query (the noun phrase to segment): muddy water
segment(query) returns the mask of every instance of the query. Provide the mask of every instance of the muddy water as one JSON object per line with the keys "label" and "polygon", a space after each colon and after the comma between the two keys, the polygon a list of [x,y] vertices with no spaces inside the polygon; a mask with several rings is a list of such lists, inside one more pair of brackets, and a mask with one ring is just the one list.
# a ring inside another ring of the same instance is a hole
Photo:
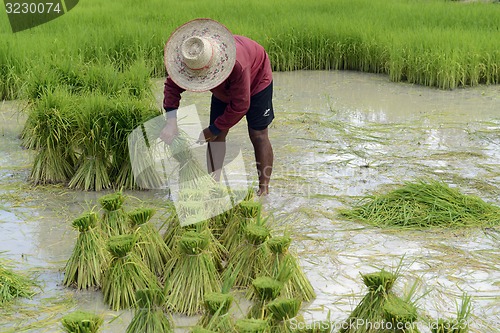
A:
{"label": "muddy water", "polygon": [[[499,235],[492,230],[399,232],[383,231],[339,219],[334,210],[354,202],[357,196],[384,190],[388,186],[419,177],[442,179],[468,193],[477,194],[489,201],[500,204],[500,138],[500,86],[461,89],[446,91],[389,82],[385,76],[346,72],[295,72],[275,74],[275,119],[270,130],[275,152],[275,165],[271,194],[264,201],[266,212],[272,212],[276,231],[287,229],[294,235],[293,247],[318,294],[315,302],[303,305],[305,319],[324,319],[330,309],[332,320],[340,321],[346,317],[366,291],[358,275],[383,267],[388,269],[397,265],[403,256],[403,274],[396,287],[400,293],[417,280],[418,284],[416,295],[422,314],[434,318],[438,315],[451,316],[462,293],[468,292],[473,298],[472,332],[498,332],[500,320],[500,276]],[[17,117],[18,104],[7,102],[0,105],[0,251],[7,251],[1,255],[17,262],[18,268],[36,273],[44,291],[29,302],[19,304],[19,313],[0,318],[0,332],[13,326],[24,327],[35,321],[32,332],[60,332],[59,315],[77,308],[100,312],[107,316],[102,332],[122,332],[130,320],[131,312],[111,312],[103,305],[100,293],[71,291],[60,286],[64,264],[72,250],[77,233],[70,226],[70,221],[84,210],[96,204],[100,194],[76,192],[57,187],[32,188],[26,184],[32,153],[19,148],[18,134],[22,126],[22,117]],[[248,170],[253,171],[253,156],[244,121],[231,130],[229,141],[241,144]],[[164,203],[165,193],[157,192],[130,192],[130,205],[137,204],[143,200],[159,208]],[[186,94],[182,104],[196,104],[203,120],[207,120],[208,94]],[[179,326],[193,325],[197,318],[174,317],[178,332],[187,331]],[[156,82],[158,104],[161,104],[161,82]],[[161,225],[161,209],[154,221]],[[422,332],[430,331],[422,325]]]}

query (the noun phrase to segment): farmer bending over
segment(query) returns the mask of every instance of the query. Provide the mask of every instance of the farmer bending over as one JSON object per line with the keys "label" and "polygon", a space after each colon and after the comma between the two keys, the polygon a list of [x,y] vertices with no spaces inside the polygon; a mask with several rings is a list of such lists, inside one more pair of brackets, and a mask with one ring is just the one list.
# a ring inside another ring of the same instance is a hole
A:
{"label": "farmer bending over", "polygon": [[209,19],[196,19],[186,23],[173,32],[165,46],[164,60],[168,76],[165,82],[163,107],[167,113],[167,122],[159,137],[169,145],[178,133],[177,112],[182,94],[185,90],[199,92],[208,91],[212,92],[209,126],[200,133],[199,142],[208,142],[207,157],[209,172],[214,172],[217,179],[220,175],[226,151],[225,142],[229,129],[235,125],[245,116],[248,124],[248,133],[254,149],[259,181],[258,195],[268,195],[268,187],[273,165],[273,151],[268,135],[268,126],[274,118],[272,99],[273,88],[272,81],[272,72],[268,56],[263,47],[251,39],[241,36],[233,35],[224,25]]}

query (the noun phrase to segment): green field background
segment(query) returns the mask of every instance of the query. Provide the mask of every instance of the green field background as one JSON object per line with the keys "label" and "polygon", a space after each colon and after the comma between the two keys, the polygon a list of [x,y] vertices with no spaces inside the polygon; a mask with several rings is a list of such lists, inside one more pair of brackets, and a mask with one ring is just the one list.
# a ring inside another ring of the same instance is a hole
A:
{"label": "green field background", "polygon": [[152,76],[160,77],[165,75],[163,67],[163,47],[170,33],[181,24],[196,17],[209,17],[224,23],[233,33],[249,36],[263,45],[270,54],[274,70],[279,71],[303,69],[313,70],[326,69],[345,69],[388,74],[393,81],[404,81],[443,88],[482,84],[497,84],[500,80],[500,3],[467,3],[439,0],[322,0],[308,1],[288,0],[206,1],[184,0],[180,1],[82,0],[75,8],[60,18],[32,29],[12,34],[5,10],[0,13],[0,99],[22,98],[22,90],[33,67],[44,67],[46,73],[55,67],[108,62],[121,72],[138,59],[145,60]]}

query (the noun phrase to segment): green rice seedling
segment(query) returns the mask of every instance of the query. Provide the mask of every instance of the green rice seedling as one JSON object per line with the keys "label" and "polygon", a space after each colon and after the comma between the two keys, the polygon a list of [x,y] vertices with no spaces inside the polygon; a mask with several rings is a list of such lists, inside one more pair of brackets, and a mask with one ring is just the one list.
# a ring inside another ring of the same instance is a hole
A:
{"label": "green rice seedling", "polygon": [[70,333],[95,333],[99,331],[101,325],[103,324],[104,320],[101,316],[91,313],[83,311],[75,311],[66,315],[61,319],[61,323],[65,332]]}
{"label": "green rice seedling", "polygon": [[469,333],[469,323],[471,312],[471,299],[469,295],[464,294],[461,299],[461,303],[459,306],[457,303],[457,314],[456,318],[452,319],[439,318],[435,321],[429,324],[432,333]]}
{"label": "green rice seedling", "polygon": [[290,319],[296,317],[300,308],[302,303],[300,299],[292,298],[283,298],[281,299],[277,299],[270,302],[266,305],[267,311],[270,313],[271,331],[277,333],[289,333],[294,332],[290,326]]}
{"label": "green rice seedling", "polygon": [[108,249],[113,257],[109,266],[104,275],[102,289],[105,303],[109,305],[111,309],[116,311],[122,309],[129,308],[136,304],[136,291],[142,289],[155,289],[160,287],[156,277],[149,269],[143,261],[132,250],[136,242],[136,235],[125,235],[111,236],[108,242]]}
{"label": "green rice seedling", "polygon": [[418,318],[417,310],[415,306],[409,302],[402,299],[396,296],[397,295],[390,294],[387,299],[383,307],[384,318],[386,323],[389,323],[386,328],[392,332],[403,333],[420,333],[415,323]]}
{"label": "green rice seedling", "polygon": [[169,266],[172,267],[171,272],[167,279],[168,283],[167,291],[168,297],[168,301],[174,311],[188,315],[193,315],[201,311],[205,294],[218,291],[221,287],[221,279],[217,270],[213,255],[209,250],[209,245],[211,238],[205,233],[193,231],[187,231],[178,239],[176,255],[179,258],[172,258]]}
{"label": "green rice seedling", "polygon": [[110,150],[108,138],[111,124],[107,121],[106,113],[112,103],[106,96],[97,94],[90,94],[79,99],[79,111],[76,115],[76,125],[74,143],[80,150],[80,154],[76,165],[76,169],[68,184],[70,188],[85,190],[93,190],[98,191],[112,187],[109,171],[111,162],[110,157]]}
{"label": "green rice seedling", "polygon": [[159,289],[141,289],[136,291],[136,301],[137,299],[136,307],[133,319],[127,327],[126,333],[157,333],[155,332],[169,333],[173,332],[172,326],[164,310],[166,300],[164,292]]}
{"label": "green rice seedling", "polygon": [[16,298],[21,297],[30,298],[36,294],[34,290],[35,287],[38,287],[34,281],[29,277],[23,274],[18,273],[13,270],[9,261],[0,258],[0,305],[4,305],[10,302]]}
{"label": "green rice seedling", "polygon": [[273,278],[266,276],[259,276],[252,281],[252,286],[255,291],[256,297],[257,299],[248,311],[247,318],[268,319],[269,313],[266,307],[267,304],[278,297],[281,292],[283,287],[283,283]]}
{"label": "green rice seedling", "polygon": [[271,333],[270,328],[267,320],[258,319],[250,318],[241,318],[243,319],[238,319],[235,324],[236,330],[239,333]]}
{"label": "green rice seedling", "polygon": [[96,212],[90,212],[84,214],[72,222],[72,226],[79,231],[78,237],[72,253],[65,267],[65,274],[63,284],[68,287],[73,285],[78,289],[97,288],[101,287],[103,275],[109,263],[109,254],[105,248],[106,243],[99,229],[98,222],[98,218]]}
{"label": "green rice seedling", "polygon": [[99,198],[99,202],[104,210],[102,217],[101,224],[102,229],[105,234],[109,236],[127,234],[130,230],[127,220],[128,218],[126,213],[123,208],[123,204],[126,198],[120,191],[118,192],[112,193],[104,195]]}
{"label": "green rice seedling", "polygon": [[234,298],[231,294],[222,292],[213,292],[205,295],[204,300],[204,312],[198,323],[201,327],[210,329],[216,332],[224,333],[225,332],[230,332],[234,330],[234,324],[230,314],[229,315],[229,310],[233,302]]}
{"label": "green rice seedling", "polygon": [[302,300],[308,302],[314,299],[316,295],[310,282],[302,270],[296,256],[289,252],[289,247],[291,243],[291,238],[288,236],[277,236],[269,239],[267,243],[271,253],[270,267],[268,270],[272,276],[277,276],[281,267],[283,262],[288,261],[290,262],[292,272],[291,273],[290,278],[285,284],[283,289],[282,296],[288,298],[292,298],[297,297]]}
{"label": "green rice seedling", "polygon": [[249,286],[255,277],[265,273],[270,257],[270,253],[266,243],[270,236],[270,230],[263,224],[266,222],[259,222],[259,224],[255,223],[247,224],[244,239],[236,251],[229,258],[229,264],[233,267],[236,275],[235,284],[236,286],[245,288]]}
{"label": "green rice seedling", "polygon": [[248,223],[257,219],[260,218],[261,214],[262,204],[257,201],[245,201],[240,202],[234,209],[234,212],[231,219],[227,222],[227,225],[221,236],[221,241],[231,256],[233,255],[245,237],[245,228]]}
{"label": "green rice seedling", "polygon": [[[340,333],[371,333],[378,332],[378,328],[376,324],[384,321],[384,306],[391,292],[392,287],[397,279],[398,271],[395,273],[388,272],[382,269],[382,270],[378,272],[361,275],[365,285],[368,287],[368,292],[353,311],[347,320],[341,326]],[[369,325],[358,325],[356,322],[369,323]]]}
{"label": "green rice seedling", "polygon": [[[189,332],[194,333],[217,333],[217,331],[215,331],[198,326],[196,326]],[[225,331],[228,332],[232,332],[230,331]]]}
{"label": "green rice seedling", "polygon": [[132,227],[133,231],[137,237],[137,241],[134,249],[145,263],[147,264],[151,271],[159,276],[163,275],[165,265],[172,255],[170,250],[166,245],[155,226],[149,221],[155,213],[155,210],[151,208],[138,208],[128,212],[128,217]]}
{"label": "green rice seedling", "polygon": [[458,189],[450,187],[443,182],[420,180],[416,182],[408,182],[403,186],[388,193],[376,196],[366,196],[359,204],[350,210],[342,210],[341,215],[348,218],[361,221],[378,227],[417,228],[446,227],[453,228],[487,226],[495,226],[500,224],[500,207],[485,202],[478,197],[462,194]]}
{"label": "green rice seedling", "polygon": [[72,110],[75,105],[69,94],[65,91],[61,89],[53,92],[47,92],[42,95],[40,99],[34,102],[29,109],[28,118],[22,131],[21,136],[23,146],[29,149],[35,149],[36,153],[30,175],[30,179],[34,184],[61,183],[67,182],[72,175],[73,172],[75,156],[74,145],[72,141],[75,122],[75,116]]}

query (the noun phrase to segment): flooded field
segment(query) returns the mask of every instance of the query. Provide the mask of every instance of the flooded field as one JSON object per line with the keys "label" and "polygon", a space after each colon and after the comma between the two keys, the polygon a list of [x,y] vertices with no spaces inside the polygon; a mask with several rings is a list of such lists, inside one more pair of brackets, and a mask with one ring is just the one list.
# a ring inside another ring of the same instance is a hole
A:
{"label": "flooded field", "polygon": [[[275,164],[270,195],[264,199],[265,212],[272,214],[276,230],[290,230],[293,236],[293,246],[319,297],[313,303],[303,305],[303,316],[308,320],[330,318],[336,321],[344,320],[366,292],[359,274],[396,266],[403,259],[402,275],[396,285],[396,292],[402,294],[417,280],[417,295],[421,315],[430,318],[454,316],[456,304],[465,291],[472,297],[471,332],[500,332],[500,230],[446,230],[406,231],[382,230],[343,220],[337,216],[335,209],[353,204],[359,196],[383,191],[395,185],[422,177],[444,180],[466,193],[478,195],[487,201],[500,205],[500,86],[489,86],[446,91],[405,84],[392,83],[384,76],[350,72],[292,72],[275,74],[275,119],[269,131],[275,152]],[[79,214],[97,204],[97,199],[102,193],[72,191],[58,186],[33,188],[26,182],[33,153],[20,148],[18,137],[22,125],[19,102],[0,103],[0,249],[3,257],[13,260],[20,270],[33,272],[43,291],[31,300],[19,300],[13,308],[0,310],[0,332],[60,332],[60,316],[77,308],[106,314],[102,332],[123,332],[130,321],[132,312],[110,312],[103,303],[99,292],[77,292],[62,287],[62,270],[71,252],[77,235],[70,223]],[[161,227],[167,195],[164,191],[127,192],[130,206],[144,202],[160,209],[154,220]],[[241,145],[251,177],[256,178],[253,165],[253,154],[243,120],[231,132],[227,140]],[[208,117],[209,98],[207,94],[184,94],[183,105],[195,104],[205,122]],[[198,319],[175,316],[176,332],[188,331],[182,326],[192,325]],[[161,102],[162,81],[154,83],[159,106]],[[423,325],[421,332],[430,332]]]}

